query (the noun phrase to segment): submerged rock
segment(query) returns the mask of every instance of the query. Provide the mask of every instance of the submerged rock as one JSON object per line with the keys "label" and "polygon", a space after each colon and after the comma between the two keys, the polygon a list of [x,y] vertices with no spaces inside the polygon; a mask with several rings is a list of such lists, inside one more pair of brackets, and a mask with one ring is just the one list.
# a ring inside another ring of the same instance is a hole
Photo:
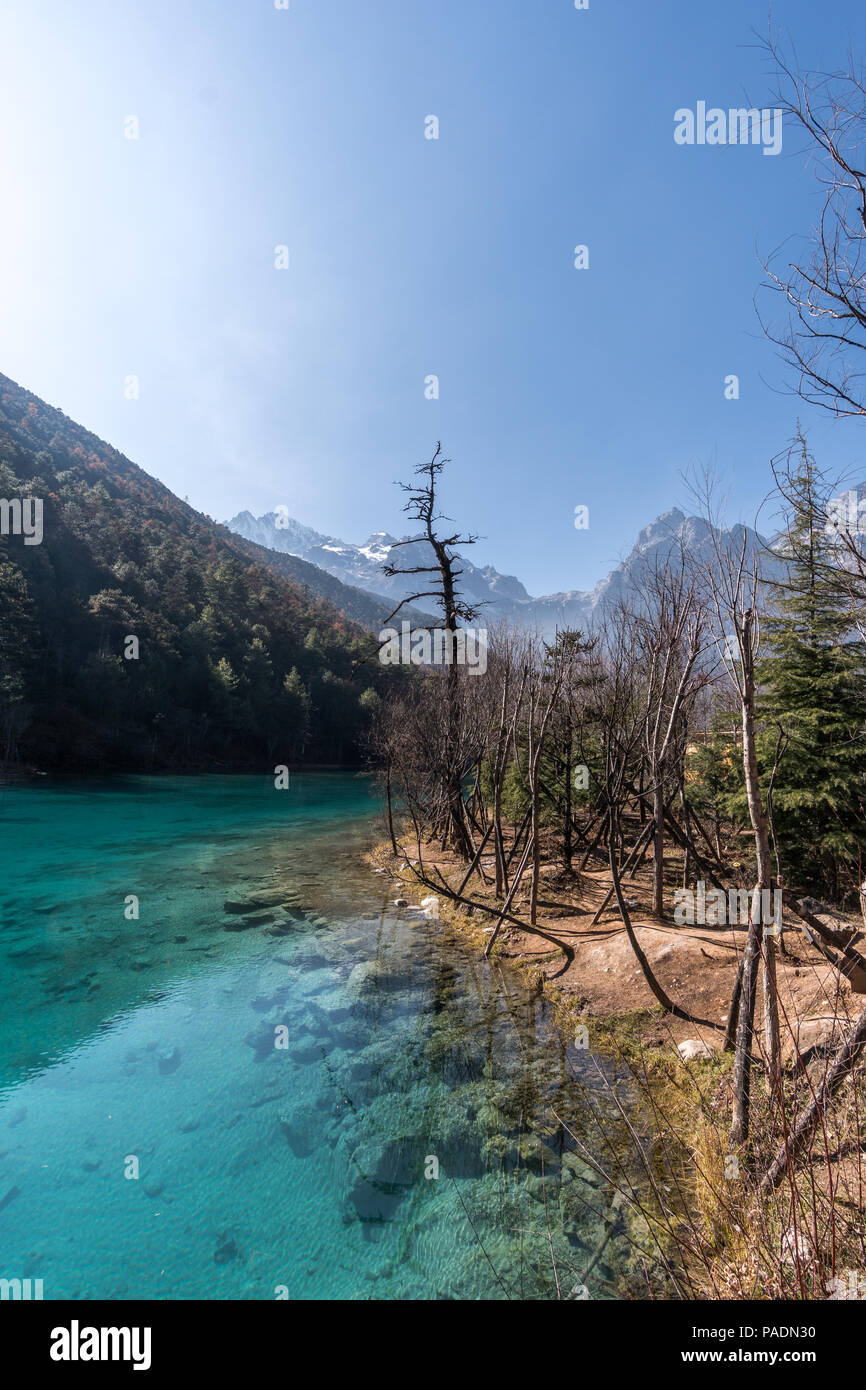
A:
{"label": "submerged rock", "polygon": [[288,986],[280,986],[269,996],[261,995],[252,1000],[250,1006],[255,1012],[263,1014],[269,1013],[276,1007],[286,1002],[291,992]]}
{"label": "submerged rock", "polygon": [[272,1026],[262,1025],[261,1027],[247,1034],[244,1040],[246,1044],[254,1050],[256,1062],[261,1062],[267,1059],[274,1051],[276,1035]]}
{"label": "submerged rock", "polygon": [[392,1220],[401,1205],[417,1185],[424,1182],[424,1159],[429,1150],[429,1140],[415,1136],[404,1136],[384,1143],[368,1142],[361,1145],[352,1155],[352,1167],[354,1175],[349,1195],[349,1210],[363,1222],[381,1224]]}
{"label": "submerged rock", "polygon": [[241,932],[268,925],[274,922],[274,914],[265,914],[261,915],[248,915],[224,924],[224,931],[231,932]]}
{"label": "submerged rock", "polygon": [[572,1179],[580,1181],[590,1186],[598,1187],[602,1185],[603,1181],[597,1171],[576,1154],[568,1152],[563,1154],[561,1160],[563,1182]]}
{"label": "submerged rock", "polygon": [[321,1060],[333,1050],[333,1043],[323,1040],[315,1043],[291,1049],[289,1055],[293,1061],[305,1065]]}
{"label": "submerged rock", "polygon": [[326,966],[310,971],[304,971],[299,982],[304,996],[320,995],[333,987],[338,976],[332,967]]}
{"label": "submerged rock", "polygon": [[326,992],[319,992],[311,1006],[316,1010],[326,1023],[336,1025],[346,1022],[352,1017],[352,1011],[341,989],[336,989]]}
{"label": "submerged rock", "polygon": [[297,1158],[308,1158],[321,1144],[323,1122],[314,1105],[299,1106],[290,1112],[280,1114],[278,1118],[279,1126],[290,1148]]}
{"label": "submerged rock", "polygon": [[310,972],[323,968],[329,964],[328,958],[319,951],[307,950],[301,950],[295,955],[294,964],[300,967],[306,972]]}
{"label": "submerged rock", "polygon": [[170,1074],[176,1071],[181,1066],[181,1056],[179,1048],[176,1046],[158,1054],[158,1069],[161,1075]]}
{"label": "submerged rock", "polygon": [[347,994],[352,995],[362,994],[374,990],[380,985],[384,985],[390,973],[387,966],[378,960],[368,960],[360,962],[353,967],[346,980],[344,988]]}
{"label": "submerged rock", "polygon": [[238,1257],[240,1252],[234,1238],[230,1237],[220,1237],[221,1243],[218,1245],[213,1257],[215,1263],[220,1265]]}

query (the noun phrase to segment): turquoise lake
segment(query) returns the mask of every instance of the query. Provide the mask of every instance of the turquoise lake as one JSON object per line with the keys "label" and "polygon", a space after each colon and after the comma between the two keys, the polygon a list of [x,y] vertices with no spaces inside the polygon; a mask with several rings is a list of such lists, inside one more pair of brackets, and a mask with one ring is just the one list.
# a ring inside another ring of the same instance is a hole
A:
{"label": "turquoise lake", "polygon": [[276,792],[272,777],[146,776],[0,787],[0,1277],[42,1279],[44,1299],[522,1299],[640,1295],[652,1251],[626,1223],[607,1174],[640,1176],[624,1114],[630,1105],[627,1077],[555,1032],[546,1007],[516,973],[488,963],[441,925],[395,907],[396,887],[363,863],[363,851],[382,833],[369,780],[345,774],[309,773]]}

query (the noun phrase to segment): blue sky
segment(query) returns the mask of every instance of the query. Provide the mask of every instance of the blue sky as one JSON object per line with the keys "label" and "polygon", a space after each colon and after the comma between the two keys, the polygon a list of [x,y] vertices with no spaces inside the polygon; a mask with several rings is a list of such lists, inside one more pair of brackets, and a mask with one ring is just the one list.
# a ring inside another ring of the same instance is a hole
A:
{"label": "blue sky", "polygon": [[[819,194],[792,128],[777,158],[752,147],[678,147],[672,138],[677,107],[771,105],[767,65],[752,32],[766,30],[767,7],[742,0],[686,5],[667,0],[592,0],[586,12],[566,0],[295,0],[287,12],[258,0],[9,0],[0,14],[0,187],[0,369],[102,436],[212,517],[285,504],[300,521],[351,540],[403,525],[395,486],[441,440],[453,461],[443,495],[446,511],[482,537],[471,558],[517,574],[534,594],[593,585],[658,512],[687,501],[681,472],[712,464],[730,491],[730,518],[750,519],[769,485],[768,459],[784,447],[800,416],[821,462],[842,470],[863,457],[863,425],[833,421],[784,392],[786,372],[761,334],[752,301],[762,275],[757,255],[810,230]],[[839,67],[848,43],[866,53],[866,12],[860,0],[775,0],[773,22],[792,36],[805,67]],[[589,270],[573,269],[574,245],[589,245]],[[589,530],[574,530],[574,506],[590,507]],[[740,400],[724,399],[724,377],[739,376]],[[274,269],[274,246],[289,246],[289,270]],[[424,139],[425,116],[439,117],[439,140]],[[424,399],[427,375],[439,376],[439,400]],[[124,138],[126,117],[138,118],[139,139]],[[141,395],[126,399],[125,379],[135,375]]]}

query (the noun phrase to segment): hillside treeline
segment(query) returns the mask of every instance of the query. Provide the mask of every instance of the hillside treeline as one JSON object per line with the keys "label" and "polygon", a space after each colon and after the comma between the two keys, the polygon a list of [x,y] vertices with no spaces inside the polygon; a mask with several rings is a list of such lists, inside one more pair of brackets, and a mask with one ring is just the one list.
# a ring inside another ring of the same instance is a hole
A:
{"label": "hillside treeline", "polygon": [[0,386],[0,499],[39,498],[43,506],[41,544],[26,544],[22,534],[0,535],[0,764],[52,770],[266,767],[274,763],[357,763],[362,756],[360,744],[380,687],[396,677],[368,659],[375,648],[362,629],[298,586],[258,565],[229,534],[91,434],[4,378]]}

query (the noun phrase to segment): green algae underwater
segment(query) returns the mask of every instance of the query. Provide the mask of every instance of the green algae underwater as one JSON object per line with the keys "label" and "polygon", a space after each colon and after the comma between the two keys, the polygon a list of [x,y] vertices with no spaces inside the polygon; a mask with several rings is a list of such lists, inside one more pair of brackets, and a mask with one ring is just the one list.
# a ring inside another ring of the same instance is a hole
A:
{"label": "green algae underwater", "polygon": [[636,1114],[626,1074],[558,1033],[549,1008],[519,973],[488,962],[446,927],[394,906],[393,887],[362,860],[377,834],[378,804],[368,778],[309,772],[278,793],[272,778],[252,776],[139,776],[0,787],[3,864],[0,897],[0,1277],[40,1280],[44,1299],[527,1299],[644,1297],[657,1274],[651,1239],[633,1223],[606,1174],[641,1185]]}

